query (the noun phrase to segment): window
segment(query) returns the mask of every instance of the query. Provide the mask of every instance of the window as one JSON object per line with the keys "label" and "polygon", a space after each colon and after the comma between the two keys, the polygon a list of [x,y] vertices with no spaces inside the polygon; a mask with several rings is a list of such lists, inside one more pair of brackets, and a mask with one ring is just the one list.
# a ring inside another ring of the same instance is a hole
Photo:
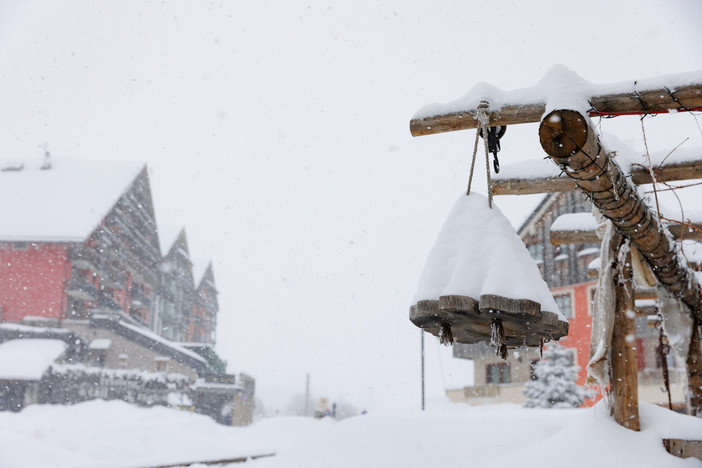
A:
{"label": "window", "polygon": [[553,296],[556,304],[563,315],[567,318],[573,318],[572,299],[570,292],[566,293]]}
{"label": "window", "polygon": [[488,364],[486,367],[486,383],[491,384],[511,383],[509,365],[506,363],[497,363],[495,364]]}
{"label": "window", "polygon": [[154,359],[155,369],[156,371],[161,372],[167,372],[168,368],[168,366],[169,358],[165,357],[158,357]]}
{"label": "window", "polygon": [[128,354],[119,354],[118,359],[118,364],[120,368],[127,368],[128,364]]}
{"label": "window", "polygon": [[543,244],[532,244],[528,246],[529,253],[531,254],[532,258],[538,262],[543,262]]}
{"label": "window", "polygon": [[13,242],[12,244],[13,250],[18,251],[24,251],[29,249],[29,243],[27,242]]}

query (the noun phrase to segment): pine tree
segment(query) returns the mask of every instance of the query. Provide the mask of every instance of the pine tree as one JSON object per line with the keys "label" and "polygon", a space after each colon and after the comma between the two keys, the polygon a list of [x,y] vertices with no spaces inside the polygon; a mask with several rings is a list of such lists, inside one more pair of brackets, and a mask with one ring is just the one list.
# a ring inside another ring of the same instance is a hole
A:
{"label": "pine tree", "polygon": [[569,349],[555,344],[548,347],[543,354],[543,359],[537,362],[534,369],[534,380],[527,383],[524,393],[527,399],[524,407],[533,408],[571,408],[581,406],[588,395],[588,391],[583,387],[575,385],[579,367],[573,364],[573,352]]}

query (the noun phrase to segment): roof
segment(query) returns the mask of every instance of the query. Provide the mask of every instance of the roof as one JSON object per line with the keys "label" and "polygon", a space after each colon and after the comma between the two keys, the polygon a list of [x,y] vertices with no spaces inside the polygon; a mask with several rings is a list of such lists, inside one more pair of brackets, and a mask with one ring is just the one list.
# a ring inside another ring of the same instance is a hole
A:
{"label": "roof", "polygon": [[90,321],[92,325],[110,330],[115,333],[156,352],[172,358],[177,361],[194,369],[204,369],[207,364],[207,360],[195,352],[182,346],[177,343],[164,338],[150,330],[128,322],[127,318],[123,313],[115,311],[109,311],[103,312],[95,310]]}
{"label": "roof", "polygon": [[17,339],[0,343],[0,379],[13,380],[39,380],[52,363],[63,354],[67,346],[64,341],[56,339]]}
{"label": "roof", "polygon": [[143,163],[68,159],[52,159],[49,169],[42,169],[42,160],[30,160],[12,164],[6,161],[0,163],[0,215],[3,221],[0,227],[0,240],[11,241],[56,242],[84,242],[145,167]]}

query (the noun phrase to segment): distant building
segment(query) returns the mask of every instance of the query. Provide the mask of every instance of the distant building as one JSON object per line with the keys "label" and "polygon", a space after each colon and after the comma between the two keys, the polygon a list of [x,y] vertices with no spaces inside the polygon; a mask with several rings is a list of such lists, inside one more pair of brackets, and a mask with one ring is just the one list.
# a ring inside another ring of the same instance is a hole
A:
{"label": "distant building", "polygon": [[[589,267],[599,256],[599,244],[569,244],[557,246],[550,243],[551,224],[561,215],[572,213],[592,212],[592,205],[579,190],[546,195],[518,230],[518,235],[522,238],[550,289],[559,308],[569,321],[569,335],[559,340],[560,344],[573,350],[575,363],[580,369],[577,380],[577,385],[586,385],[592,318],[592,302],[596,288],[596,280],[588,274]],[[454,357],[474,360],[474,386],[447,390],[447,394],[453,400],[476,404],[496,402],[510,402],[523,403],[525,399],[522,393],[525,383],[533,377],[533,366],[540,358],[539,350],[532,348],[511,349],[506,361],[499,359],[492,348],[483,343],[476,345],[455,344]],[[662,383],[661,360],[657,358],[658,332],[649,326],[648,318],[642,309],[636,318],[640,400],[654,403],[667,403],[667,395],[661,392]],[[683,403],[681,364],[677,367],[672,355],[667,358],[671,368],[671,377],[674,402]]]}
{"label": "distant building", "polygon": [[[70,403],[92,398],[119,398],[141,404],[165,404],[172,399],[168,388],[180,390],[179,406],[185,405],[184,388],[198,398],[195,408],[223,422],[248,423],[253,405],[253,379],[242,375],[243,383],[212,384],[226,373],[226,365],[214,351],[218,304],[212,263],[202,263],[203,270],[194,274],[184,229],[167,252],[162,255],[147,169],[142,163],[61,160],[0,164],[0,366],[0,408],[17,410],[24,405],[39,402]],[[16,374],[11,362],[40,362],[31,373]],[[58,353],[61,339],[69,345],[65,353]],[[46,352],[30,353],[32,342]]]}
{"label": "distant building", "polygon": [[92,309],[105,309],[118,311],[171,340],[214,344],[218,306],[211,263],[195,287],[184,231],[163,259],[161,253],[147,169],[143,164],[127,162],[81,161],[60,159],[55,161],[15,164],[4,163],[0,170],[0,263],[0,322],[22,322],[32,318],[51,319],[88,319]]}

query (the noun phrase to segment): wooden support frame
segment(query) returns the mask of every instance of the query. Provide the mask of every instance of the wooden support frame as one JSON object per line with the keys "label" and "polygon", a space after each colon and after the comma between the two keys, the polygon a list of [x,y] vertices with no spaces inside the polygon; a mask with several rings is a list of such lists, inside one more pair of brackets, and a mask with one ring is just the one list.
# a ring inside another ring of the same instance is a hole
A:
{"label": "wooden support frame", "polygon": [[[556,230],[552,229],[550,232],[550,241],[552,245],[573,244],[590,244],[599,243],[599,238],[594,230]],[[702,223],[698,222],[696,223],[684,224],[672,223],[667,225],[668,229],[675,240],[702,240]]]}
{"label": "wooden support frame", "polygon": [[[564,175],[555,177],[550,176],[539,178],[532,178],[528,179],[519,177],[505,178],[496,178],[492,180],[493,195],[515,195],[560,192],[567,192],[576,188],[576,182],[571,178]],[[702,153],[699,160],[669,163],[652,168],[657,182],[667,182],[698,179],[702,179]],[[637,185],[652,183],[651,175],[647,167],[635,165],[631,169],[631,181]]]}
{"label": "wooden support frame", "polygon": [[[589,195],[593,203],[603,215],[612,221],[618,233],[629,239],[636,247],[650,266],[659,283],[688,306],[693,318],[697,324],[702,323],[702,298],[699,286],[692,270],[685,266],[672,246],[671,241],[662,230],[657,219],[628,182],[618,165],[609,157],[586,116],[571,110],[555,110],[544,117],[539,128],[539,135],[542,147],[555,163],[574,180],[579,188]],[[700,382],[702,374],[702,356],[697,348],[691,347],[688,353],[687,368],[689,382]],[[689,389],[692,394],[690,412],[702,414],[702,385],[690,384]],[[693,330],[693,336],[700,330]]]}
{"label": "wooden support frame", "polygon": [[[615,277],[615,294],[616,298],[614,324],[609,358],[611,371],[610,384],[610,393],[612,397],[612,411],[615,421],[626,428],[636,431],[640,431],[640,424],[638,406],[638,377],[635,335],[636,331],[634,310],[633,275],[631,264],[631,254],[627,251],[623,262],[619,262],[618,271]],[[621,240],[621,236],[614,236]]]}
{"label": "wooden support frame", "polygon": [[[589,116],[637,115],[676,112],[690,110],[702,110],[702,84],[698,83],[676,87],[651,89],[625,93],[607,94],[591,97],[590,102],[591,108]],[[413,136],[420,136],[476,128],[478,124],[476,117],[477,109],[465,109],[467,110],[417,118],[410,120],[410,131]],[[528,104],[509,105],[490,110],[490,126],[495,126],[539,122],[545,111],[545,103],[532,103]]]}

